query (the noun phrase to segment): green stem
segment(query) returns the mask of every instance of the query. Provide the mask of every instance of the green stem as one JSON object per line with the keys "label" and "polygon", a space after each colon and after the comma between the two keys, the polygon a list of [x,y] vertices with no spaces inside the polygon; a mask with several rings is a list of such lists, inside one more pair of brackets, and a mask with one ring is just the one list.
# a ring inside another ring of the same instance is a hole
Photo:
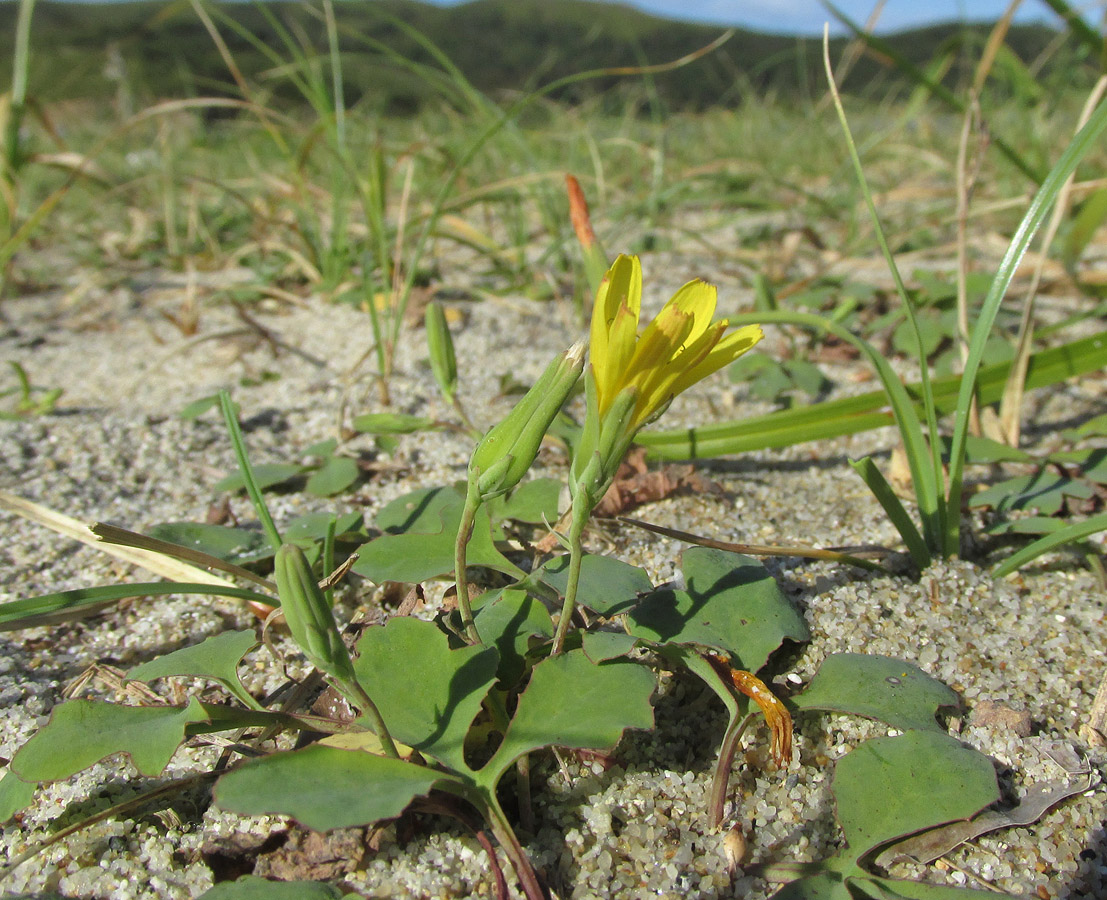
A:
{"label": "green stem", "polygon": [[463,629],[470,643],[478,646],[482,642],[473,617],[470,601],[466,569],[467,545],[471,538],[477,512],[481,505],[481,500],[475,484],[471,482],[467,490],[465,502],[455,544],[455,583],[458,606],[461,616]]}
{"label": "green stem", "polygon": [[549,895],[543,887],[526,853],[494,796],[486,795],[483,794],[477,804],[497,840],[510,860],[527,900],[548,900]]}
{"label": "green stem", "polygon": [[574,499],[572,509],[572,517],[568,537],[570,553],[570,562],[563,606],[553,641],[551,655],[558,655],[562,650],[575,608],[583,554],[582,543],[582,534],[593,508],[587,499],[587,492],[579,491]]}
{"label": "green stem", "polygon": [[354,705],[359,707],[371,720],[373,729],[380,740],[383,748],[390,757],[397,759],[401,758],[397,747],[376,705],[362,686],[355,680],[343,680],[335,679],[334,684],[345,697]]}

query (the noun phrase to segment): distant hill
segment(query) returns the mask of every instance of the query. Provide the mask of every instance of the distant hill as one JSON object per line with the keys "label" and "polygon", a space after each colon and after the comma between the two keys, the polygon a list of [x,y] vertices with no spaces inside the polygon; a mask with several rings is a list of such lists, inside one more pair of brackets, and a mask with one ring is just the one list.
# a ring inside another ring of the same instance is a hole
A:
{"label": "distant hill", "polygon": [[[349,103],[361,100],[385,113],[413,112],[437,92],[426,78],[405,68],[399,60],[435,64],[420,35],[441,50],[479,89],[494,96],[518,92],[582,70],[672,61],[710,43],[721,33],[719,28],[664,20],[625,6],[570,0],[476,0],[454,7],[439,7],[410,0],[339,0],[336,5]],[[123,78],[142,103],[155,98],[236,93],[225,65],[209,35],[187,2],[63,3],[44,0],[35,7],[31,90],[43,100],[113,96]],[[653,77],[657,97],[670,109],[696,109],[716,105],[737,106],[750,91],[787,98],[821,93],[823,86],[819,41],[738,30],[721,49],[685,67]],[[234,58],[245,75],[277,93],[298,96],[245,34],[252,35],[286,59],[291,58],[269,16],[301,35],[320,53],[327,47],[323,23],[300,3],[270,2],[263,7],[244,3],[210,5]],[[888,38],[898,51],[920,66],[951,50],[954,63],[945,75],[946,83],[967,77],[989,30],[984,26],[945,25],[902,33]],[[881,97],[906,87],[884,60],[867,53],[851,71],[844,89]],[[1068,43],[1050,57],[1041,77],[1065,85],[1092,81],[1096,73]],[[558,98],[569,101],[602,94],[621,104],[628,89],[640,92],[642,78],[603,78],[563,89]],[[1047,50],[1059,35],[1045,26],[1015,26],[1006,42],[1018,58],[1030,62]],[[0,2],[0,87],[8,84],[17,2]],[[836,39],[833,52],[840,53],[846,42]],[[224,17],[234,18],[238,31]]]}

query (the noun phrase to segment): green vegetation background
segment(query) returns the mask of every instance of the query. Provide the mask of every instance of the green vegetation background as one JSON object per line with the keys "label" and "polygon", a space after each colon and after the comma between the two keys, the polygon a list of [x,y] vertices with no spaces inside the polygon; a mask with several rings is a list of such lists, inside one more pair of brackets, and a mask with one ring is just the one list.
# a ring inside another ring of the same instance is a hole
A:
{"label": "green vegetation background", "polygon": [[[393,115],[416,114],[433,93],[424,80],[398,69],[394,60],[368,48],[364,38],[381,42],[399,57],[424,61],[428,54],[391,18],[401,19],[436,44],[478,88],[494,96],[514,93],[582,70],[670,61],[706,45],[720,34],[720,28],[663,20],[620,5],[570,0],[477,0],[447,9],[409,0],[350,0],[335,5],[340,26],[349,104],[361,101],[374,111]],[[135,100],[235,93],[220,55],[187,1],[169,3],[143,2],[100,4],[40,2],[35,9],[31,82],[37,100],[110,99],[119,85],[105,72],[108,57],[124,64],[128,81],[147,94]],[[818,40],[739,31],[718,51],[692,65],[656,77],[656,95],[671,111],[738,106],[749,93],[800,98],[821,93],[822,78]],[[1028,66],[1044,53],[1041,87],[1090,85],[1097,71],[1076,49],[1046,52],[1058,34],[1044,25],[1014,26],[1006,42]],[[972,66],[989,27],[949,24],[892,35],[890,44],[921,68],[953,46],[964,50],[944,79],[953,84]],[[897,89],[911,89],[885,60],[868,53],[850,71],[843,90],[884,99]],[[322,22],[301,4],[276,2],[267,5],[286,23],[295,23],[313,47],[326,47]],[[0,2],[0,91],[8,87],[17,2]],[[227,32],[229,46],[245,75],[265,83],[268,64],[248,42]],[[572,101],[604,93],[616,108],[625,101],[614,77],[567,88],[557,99]],[[277,44],[271,28],[255,5],[235,3],[226,8],[249,32]],[[272,78],[274,99],[301,100],[282,78]],[[846,40],[838,39],[831,55],[836,58]]]}

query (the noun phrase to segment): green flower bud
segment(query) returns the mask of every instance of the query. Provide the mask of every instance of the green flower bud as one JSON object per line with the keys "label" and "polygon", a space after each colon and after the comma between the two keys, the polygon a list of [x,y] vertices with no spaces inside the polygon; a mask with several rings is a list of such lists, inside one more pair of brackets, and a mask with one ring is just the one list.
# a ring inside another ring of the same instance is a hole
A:
{"label": "green flower bud", "polygon": [[427,305],[425,313],[425,326],[431,369],[437,383],[445,398],[450,401],[457,391],[458,375],[453,341],[442,305],[434,300]]}
{"label": "green flower bud", "polygon": [[296,545],[283,544],[275,554],[274,574],[283,614],[291,635],[311,663],[325,673],[343,682],[354,681],[355,677],[352,661],[335,622],[330,605],[320,587],[302,550]]}
{"label": "green flower bud", "polygon": [[[637,387],[632,384],[618,393],[600,422],[590,421],[595,414],[596,406],[590,403],[580,445],[571,467],[570,478],[570,491],[574,501],[578,494],[583,493],[590,508],[598,504],[612,482],[625,455],[638,430],[633,421],[639,394]],[[595,390],[590,388],[590,399]]]}
{"label": "green flower bud", "polygon": [[583,370],[584,360],[584,345],[581,341],[553,360],[534,385],[505,418],[486,433],[473,452],[468,468],[470,484],[475,484],[481,500],[487,500],[507,492],[517,485],[534,461],[546,431],[568,397]]}

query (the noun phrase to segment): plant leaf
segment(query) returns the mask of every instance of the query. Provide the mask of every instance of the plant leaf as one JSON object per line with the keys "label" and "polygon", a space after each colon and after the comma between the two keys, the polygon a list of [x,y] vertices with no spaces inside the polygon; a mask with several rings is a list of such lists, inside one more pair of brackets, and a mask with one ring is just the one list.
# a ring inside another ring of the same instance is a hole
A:
{"label": "plant leaf", "polygon": [[187,725],[208,719],[197,698],[191,698],[187,707],[134,707],[84,700],[73,700],[56,706],[47,724],[26,742],[12,760],[11,769],[24,781],[45,782],[63,779],[116,753],[126,753],[141,774],[151,776],[161,773],[184,738]]}
{"label": "plant leaf", "polygon": [[901,736],[868,740],[837,763],[833,784],[838,816],[851,854],[858,859],[889,841],[952,821],[969,819],[1000,798],[994,767],[988,758],[947,735],[910,730]]}
{"label": "plant leaf", "polygon": [[525,666],[525,657],[532,637],[553,638],[554,628],[550,613],[542,602],[521,590],[507,589],[490,602],[484,604],[476,615],[475,624],[484,644],[495,646],[499,654],[498,678],[506,684],[514,684],[522,676]]}
{"label": "plant leaf", "polygon": [[1033,559],[1049,551],[1107,529],[1107,513],[1102,513],[1083,521],[1074,523],[1041,538],[1011,556],[995,570],[994,576],[998,578],[1010,574]]}
{"label": "plant leaf", "polygon": [[681,566],[687,586],[686,590],[659,589],[646,596],[628,615],[628,631],[637,637],[656,643],[693,643],[719,649],[728,654],[734,667],[756,672],[764,666],[770,656],[784,640],[807,641],[810,634],[802,616],[789,602],[764,566],[752,558],[720,550],[695,547],[683,552]]}
{"label": "plant leaf", "polygon": [[[296,464],[274,463],[254,466],[253,471],[258,487],[263,490],[286,482],[308,471],[309,467]],[[212,491],[234,493],[245,489],[246,483],[241,472],[235,472],[223,478],[214,485]]]}
{"label": "plant leaf", "polygon": [[582,637],[582,648],[586,656],[594,663],[598,663],[624,656],[631,652],[638,643],[638,639],[633,636],[620,632],[585,632]]}
{"label": "plant leaf", "polygon": [[[627,611],[639,600],[639,596],[653,590],[653,585],[645,570],[612,557],[596,554],[585,554],[582,559],[577,598],[579,604],[604,617],[611,617]],[[564,595],[568,580],[569,554],[554,558],[543,565],[538,574],[540,580]]]}
{"label": "plant leaf", "polygon": [[234,696],[251,709],[258,710],[264,709],[248,692],[239,679],[237,667],[243,656],[260,644],[253,630],[219,632],[196,645],[179,649],[134,667],[127,674],[127,680],[148,681],[167,676],[194,676],[214,680],[221,684]]}
{"label": "plant leaf", "polygon": [[[360,558],[352,567],[353,571],[378,583],[389,581],[416,583],[452,572],[454,567],[455,538],[462,517],[463,499],[451,488],[437,488],[404,498],[405,508],[398,508],[394,501],[377,516],[377,526],[389,532],[361,546],[358,551]],[[477,512],[467,555],[468,565],[486,567],[520,579],[526,574],[504,557],[496,548],[491,535],[491,525],[487,510],[482,507]],[[401,514],[407,517],[400,522],[396,521]]]}
{"label": "plant leaf", "polygon": [[365,534],[363,517],[360,512],[352,512],[335,518],[332,513],[313,513],[298,517],[288,522],[283,529],[283,534],[286,541],[295,543],[308,542],[320,542],[325,538],[331,521],[335,521],[335,533],[336,539],[348,534],[359,534],[364,541]]}
{"label": "plant leaf", "polygon": [[360,473],[357,463],[354,459],[342,456],[329,456],[323,464],[310,475],[305,486],[306,491],[318,497],[330,497],[340,493],[348,488],[356,482]]}
{"label": "plant leaf", "polygon": [[1034,508],[1047,515],[1059,512],[1066,498],[1089,499],[1095,492],[1087,483],[1079,482],[1052,470],[1043,469],[1036,473],[1005,480],[973,495],[968,502],[969,507],[990,507],[1001,513],[1012,510]]}
{"label": "plant leaf", "polygon": [[0,776],[0,824],[5,823],[17,813],[25,809],[31,805],[37,785],[22,780],[9,770]]}
{"label": "plant leaf", "polygon": [[941,708],[959,708],[960,700],[955,692],[911,663],[889,657],[850,653],[839,653],[827,657],[805,690],[789,700],[790,705],[799,710],[824,710],[876,719],[902,731],[917,730],[945,734],[945,730],[937,723],[936,714]]}
{"label": "plant leaf", "polygon": [[[383,719],[393,737],[459,772],[467,771],[464,755],[464,740],[485,696],[495,681],[499,653],[492,647],[467,646],[451,650],[447,635],[432,623],[408,617],[395,617],[383,626],[367,628],[357,645],[359,656],[354,662],[357,679],[377,705]],[[369,725],[363,718],[360,724]]]}
{"label": "plant leaf", "polygon": [[606,749],[614,746],[626,728],[647,729],[653,727],[653,711],[650,700],[655,684],[654,676],[647,668],[626,660],[615,660],[598,665],[592,663],[580,649],[548,658],[536,666],[500,746],[492,758],[478,774],[481,782],[491,790],[515,760],[529,752],[548,746],[556,746],[574,749]]}
{"label": "plant leaf", "polygon": [[346,750],[315,744],[301,750],[279,753],[247,762],[222,777],[214,787],[214,799],[221,809],[248,815],[279,814],[291,816],[307,827],[320,831],[359,826],[398,816],[415,797],[426,795],[436,784],[451,779],[441,772],[401,760],[377,756],[356,750]]}
{"label": "plant leaf", "polygon": [[407,434],[436,427],[433,420],[423,417],[408,414],[390,413],[377,413],[355,416],[352,420],[351,425],[357,432],[379,435]]}
{"label": "plant leaf", "polygon": [[201,895],[197,900],[340,900],[351,895],[345,893],[334,885],[321,882],[277,882],[253,875],[244,875],[232,882],[223,882],[216,885]]}
{"label": "plant leaf", "polygon": [[232,527],[193,522],[171,522],[157,524],[148,529],[147,534],[155,539],[202,552],[236,565],[243,565],[272,557],[273,551],[266,538],[261,532]]}
{"label": "plant leaf", "polygon": [[562,486],[562,481],[554,478],[537,478],[523,483],[508,495],[495,498],[489,502],[491,516],[497,520],[507,519],[537,525],[555,522],[558,516],[558,509]]}

